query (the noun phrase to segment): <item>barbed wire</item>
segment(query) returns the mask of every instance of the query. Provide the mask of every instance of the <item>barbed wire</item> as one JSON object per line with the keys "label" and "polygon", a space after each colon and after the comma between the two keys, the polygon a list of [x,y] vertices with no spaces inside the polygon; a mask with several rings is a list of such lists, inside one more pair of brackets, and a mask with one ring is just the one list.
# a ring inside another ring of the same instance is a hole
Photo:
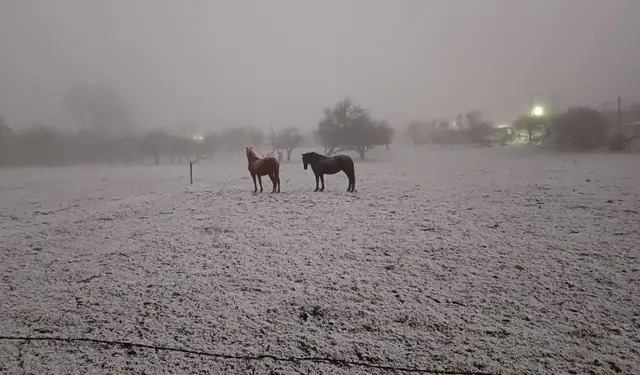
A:
{"label": "barbed wire", "polygon": [[0,340],[7,341],[24,341],[28,342],[37,341],[59,342],[68,343],[77,342],[99,344],[103,344],[111,346],[120,346],[127,349],[132,348],[154,349],[156,352],[161,351],[176,352],[220,359],[252,361],[270,359],[277,362],[281,362],[298,363],[302,362],[325,363],[337,365],[360,367],[372,369],[410,373],[419,373],[445,375],[499,375],[495,373],[474,371],[454,370],[443,370],[399,367],[388,365],[382,365],[350,360],[327,357],[281,357],[269,354],[247,355],[238,355],[209,352],[176,347],[161,346],[129,342],[86,338],[72,338],[45,336],[38,337],[22,336],[0,336]]}

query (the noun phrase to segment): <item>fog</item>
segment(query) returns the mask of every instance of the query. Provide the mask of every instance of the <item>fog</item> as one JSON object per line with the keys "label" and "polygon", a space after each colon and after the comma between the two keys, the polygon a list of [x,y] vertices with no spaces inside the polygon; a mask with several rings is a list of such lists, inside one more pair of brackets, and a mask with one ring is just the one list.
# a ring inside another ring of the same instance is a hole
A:
{"label": "fog", "polygon": [[471,2],[358,0],[344,1],[173,1],[169,0],[107,1],[62,0],[48,1],[3,0],[0,4],[0,114],[9,126],[19,129],[36,123],[57,126],[73,126],[60,101],[75,83],[97,84],[112,87],[126,100],[138,126],[148,128],[189,120],[214,128],[242,125],[315,127],[322,114],[321,109],[348,95],[394,126],[429,116],[451,116],[469,109],[479,109],[495,122],[511,120],[526,109],[531,92],[558,95],[561,107],[576,103],[592,105],[614,100],[619,95],[638,98],[637,69],[640,64],[638,46],[640,3],[636,1],[567,0],[513,1],[488,0]]}
{"label": "fog", "polygon": [[62,126],[70,122],[60,103],[66,91],[75,83],[100,84],[115,88],[127,101],[139,125],[150,127],[187,119],[212,127],[279,124],[289,126],[314,127],[324,107],[348,95],[395,125],[426,116],[450,116],[468,109],[479,109],[495,121],[511,120],[528,106],[530,92],[557,93],[563,106],[574,103],[591,104],[614,100],[619,95],[639,97],[636,73],[640,58],[637,48],[640,27],[636,21],[640,6],[636,1],[569,0],[452,2],[448,1],[296,1],[292,0],[256,1],[84,1],[80,0],[38,1],[4,0],[0,5],[0,114],[10,126],[19,128],[37,123]]}

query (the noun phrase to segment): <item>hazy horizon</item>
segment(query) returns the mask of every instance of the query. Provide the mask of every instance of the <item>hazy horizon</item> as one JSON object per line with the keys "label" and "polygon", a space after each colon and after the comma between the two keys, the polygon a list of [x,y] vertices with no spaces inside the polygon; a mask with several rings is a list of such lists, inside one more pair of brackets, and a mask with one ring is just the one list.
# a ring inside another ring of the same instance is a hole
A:
{"label": "hazy horizon", "polygon": [[113,87],[126,99],[137,123],[144,127],[168,126],[179,121],[196,120],[204,129],[243,125],[315,128],[324,108],[348,96],[394,126],[401,126],[413,119],[427,119],[477,109],[495,123],[509,121],[526,110],[531,92],[558,95],[561,108],[575,104],[598,105],[622,95],[630,101],[640,99],[640,87],[636,73],[640,60],[638,46],[640,1],[577,0],[516,2],[500,0],[466,2],[405,0],[296,1],[292,0],[252,1],[83,1],[77,0],[35,1],[6,0],[0,3],[0,49],[4,56],[0,69],[0,114],[8,125],[17,129],[38,123],[73,127],[61,104],[64,93],[77,83],[98,84]]}

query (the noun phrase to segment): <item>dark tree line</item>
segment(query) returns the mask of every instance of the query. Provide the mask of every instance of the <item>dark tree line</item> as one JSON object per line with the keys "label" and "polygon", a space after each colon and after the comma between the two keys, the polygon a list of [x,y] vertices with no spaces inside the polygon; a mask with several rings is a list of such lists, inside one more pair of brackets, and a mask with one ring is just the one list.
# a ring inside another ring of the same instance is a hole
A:
{"label": "dark tree line", "polygon": [[[562,113],[552,116],[522,116],[513,122],[513,129],[525,134],[530,143],[542,140],[551,140],[550,145],[560,150],[591,150],[604,145],[609,141],[611,149],[618,150],[627,146],[634,137],[622,133],[614,126],[611,113],[607,119],[607,114],[588,107],[573,107]],[[453,123],[443,120],[434,120],[427,122],[414,121],[408,124],[405,133],[416,145],[433,143],[438,144],[466,143],[471,144],[486,144],[489,136],[498,132],[490,124],[482,120],[481,114],[476,111],[470,111],[463,116],[459,115]],[[640,120],[640,107],[638,117]]]}
{"label": "dark tree line", "polygon": [[[209,133],[202,135],[194,135],[197,125],[192,122],[182,122],[171,132],[156,130],[144,132],[134,128],[128,108],[122,97],[113,89],[105,86],[79,84],[69,90],[61,103],[78,127],[75,133],[62,132],[52,127],[38,126],[15,133],[0,119],[0,165],[60,165],[85,162],[115,162],[122,161],[126,164],[134,162],[143,163],[150,158],[155,164],[160,164],[163,157],[172,163],[184,161],[188,155],[197,155],[212,159],[215,152],[241,153],[247,144],[259,148],[267,140],[273,151],[281,150],[286,152],[286,158],[289,162],[293,150],[306,141],[296,128],[286,128],[270,134],[267,138],[261,129],[249,127],[239,127],[229,128],[219,133]],[[342,151],[356,151],[363,160],[368,151],[378,145],[389,145],[393,132],[386,122],[372,118],[368,112],[347,98],[331,108],[327,107],[313,137],[324,147],[327,155]]]}
{"label": "dark tree line", "polygon": [[[637,135],[629,133],[624,124],[640,121],[640,105],[635,104],[619,113],[622,118],[618,119],[618,112],[614,110],[599,111],[588,107],[572,107],[566,111],[553,116],[523,116],[514,122],[514,128],[527,133],[530,143],[540,139],[550,139],[553,146],[560,150],[592,150],[608,144],[609,148],[615,152],[629,147],[631,142]],[[537,134],[537,139],[532,135]]]}
{"label": "dark tree line", "polygon": [[405,136],[412,141],[415,145],[426,144],[481,144],[485,145],[489,143],[489,136],[493,133],[492,125],[483,119],[482,113],[474,110],[466,113],[457,115],[456,119],[452,122],[446,120],[436,119],[429,121],[413,121],[408,124],[405,131]]}
{"label": "dark tree line", "polygon": [[[640,137],[639,131],[640,127],[636,126],[635,129],[631,127],[624,127],[620,130],[620,121],[624,124],[640,123],[640,103],[636,102],[623,109],[619,115],[617,110],[606,109],[601,112],[603,116],[613,129],[613,135],[609,145],[612,151],[619,151],[630,148],[632,141]],[[620,114],[620,120],[618,117]]]}
{"label": "dark tree line", "polygon": [[318,125],[316,133],[317,139],[324,148],[326,155],[331,155],[343,151],[353,151],[357,152],[363,161],[367,152],[376,146],[381,145],[389,145],[393,134],[393,130],[385,121],[373,119],[368,112],[360,106],[353,103],[351,99],[346,98],[332,107],[327,107],[323,110],[324,115]]}
{"label": "dark tree line", "polygon": [[533,134],[538,134],[538,139],[551,139],[551,145],[560,150],[592,150],[605,144],[612,124],[604,117],[602,113],[594,109],[587,107],[572,107],[566,111],[553,116],[525,116],[518,119],[514,124],[514,128],[526,132],[529,142],[535,141]]}
{"label": "dark tree line", "polygon": [[153,130],[147,132],[114,137],[110,137],[95,131],[83,130],[72,133],[65,133],[51,127],[37,126],[23,131],[15,132],[0,121],[0,165],[64,165],[78,163],[112,163],[121,162],[125,164],[150,162],[160,164],[162,158],[169,163],[186,162],[188,156],[197,156],[211,160],[216,152],[240,153],[248,143],[259,147],[265,140],[262,130],[250,128],[230,128],[220,133],[210,132],[203,135],[192,135],[186,136],[170,134],[161,130]]}
{"label": "dark tree line", "polygon": [[172,163],[185,160],[187,156],[196,154],[210,157],[217,149],[218,140],[216,135],[208,135],[197,141],[190,137],[179,137],[156,131],[144,134],[110,138],[88,131],[82,131],[74,133],[64,133],[50,127],[38,126],[0,138],[0,165],[66,165],[78,163],[110,163],[121,162],[128,165],[133,162],[142,163],[150,159],[156,164],[160,164],[161,157],[165,157]]}
{"label": "dark tree line", "polygon": [[561,150],[592,150],[603,144],[606,141],[608,124],[605,118],[597,110],[585,107],[575,107],[569,109],[565,112],[551,118],[550,125],[550,135],[555,138],[556,147]]}

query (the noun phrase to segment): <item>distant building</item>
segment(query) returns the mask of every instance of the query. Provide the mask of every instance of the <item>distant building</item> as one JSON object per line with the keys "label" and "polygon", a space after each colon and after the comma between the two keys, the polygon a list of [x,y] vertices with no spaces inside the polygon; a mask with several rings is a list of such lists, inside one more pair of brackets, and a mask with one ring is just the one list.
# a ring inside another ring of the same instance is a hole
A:
{"label": "distant building", "polygon": [[491,133],[489,137],[491,142],[499,143],[503,143],[508,137],[512,135],[515,131],[511,125],[500,125],[491,129]]}

